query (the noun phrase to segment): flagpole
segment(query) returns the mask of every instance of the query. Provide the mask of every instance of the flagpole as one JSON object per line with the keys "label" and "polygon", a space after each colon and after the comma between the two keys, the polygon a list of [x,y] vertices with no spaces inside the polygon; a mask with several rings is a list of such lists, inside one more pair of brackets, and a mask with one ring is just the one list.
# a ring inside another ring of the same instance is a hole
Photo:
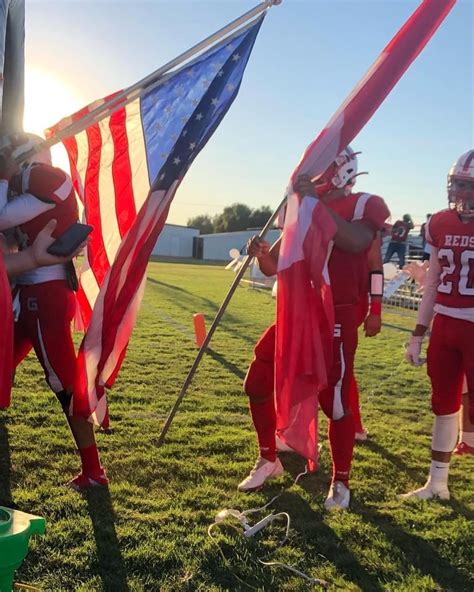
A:
{"label": "flagpole", "polygon": [[[223,315],[251,261],[252,257],[247,255],[243,261],[241,267],[234,280],[211,325],[204,341],[183,384],[180,392],[168,416],[157,441],[157,447],[161,446],[185,395],[190,385],[198,367],[219,324]],[[287,200],[287,193],[283,199],[258,235],[259,239],[263,239],[271,228],[280,211],[284,206]]]}
{"label": "flagpole", "polygon": [[273,6],[281,4],[282,0],[265,0],[227,25],[181,54],[141,80],[125,89],[109,100],[98,106],[81,119],[72,123],[49,138],[40,143],[17,159],[18,163],[29,159],[34,154],[49,148],[66,138],[77,134],[83,131],[93,123],[96,123],[125,104],[135,99],[145,87],[172,69],[186,61],[239,28],[252,19]]}

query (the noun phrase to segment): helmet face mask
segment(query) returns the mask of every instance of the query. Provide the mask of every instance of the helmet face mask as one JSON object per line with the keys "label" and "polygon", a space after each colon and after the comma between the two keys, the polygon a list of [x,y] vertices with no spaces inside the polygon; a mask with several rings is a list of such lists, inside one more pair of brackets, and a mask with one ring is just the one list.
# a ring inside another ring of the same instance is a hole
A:
{"label": "helmet face mask", "polygon": [[447,187],[449,204],[451,208],[456,210],[461,217],[467,219],[474,219],[474,149],[462,155],[453,165],[448,175],[448,182]]}
{"label": "helmet face mask", "polygon": [[355,153],[349,145],[344,151],[339,154],[331,165],[316,181],[316,188],[319,189],[318,194],[330,192],[328,191],[343,190],[344,195],[349,195],[352,189],[355,184],[355,180],[358,174],[364,174],[356,172],[358,169],[357,156],[360,152]]}

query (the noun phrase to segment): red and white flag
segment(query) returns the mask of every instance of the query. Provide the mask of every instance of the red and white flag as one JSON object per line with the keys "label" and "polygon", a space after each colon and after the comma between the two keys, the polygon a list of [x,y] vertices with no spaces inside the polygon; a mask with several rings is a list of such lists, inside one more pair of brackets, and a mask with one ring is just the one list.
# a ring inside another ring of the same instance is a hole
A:
{"label": "red and white flag", "polygon": [[328,211],[313,197],[305,197],[300,201],[296,194],[292,194],[288,200],[278,265],[275,368],[275,384],[277,419],[277,430],[279,437],[305,458],[317,462],[317,420],[318,392],[327,386],[327,372],[332,356],[332,343],[334,327],[334,310],[327,265],[336,226]]}
{"label": "red and white flag", "polygon": [[[314,201],[313,207],[309,208],[305,198],[301,202],[302,212],[292,211],[291,218],[284,228],[281,248],[286,253],[282,260],[280,254],[278,280],[275,373],[275,392],[279,435],[291,447],[310,459],[317,460],[317,440],[315,416],[318,402],[318,385],[324,385],[326,356],[320,356],[320,348],[316,343],[324,344],[329,318],[329,277],[311,277],[328,257],[329,239],[333,229],[325,211]],[[302,173],[316,178],[327,169],[363,128],[401,77],[425,46],[455,4],[456,0],[424,0],[386,47],[366,74],[350,94],[315,140],[309,145],[290,179],[288,210],[296,208],[297,198],[291,194],[293,181]],[[319,333],[319,338],[312,342],[306,334],[308,326]],[[310,243],[323,252],[316,254],[306,248]],[[313,291],[318,286],[322,291],[320,299],[314,298]],[[296,318],[286,309],[290,307],[304,307],[294,313]],[[305,306],[311,306],[313,311],[303,310]],[[301,336],[298,327],[305,333]],[[289,359],[292,363],[286,368]]]}

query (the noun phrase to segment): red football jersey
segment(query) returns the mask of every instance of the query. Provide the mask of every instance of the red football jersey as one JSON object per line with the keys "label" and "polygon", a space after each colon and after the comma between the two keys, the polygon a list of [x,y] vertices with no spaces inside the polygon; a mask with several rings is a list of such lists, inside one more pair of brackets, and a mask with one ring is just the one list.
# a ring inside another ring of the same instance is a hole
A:
{"label": "red football jersey", "polygon": [[[370,248],[358,253],[352,253],[345,251],[334,245],[328,265],[334,303],[335,305],[358,304],[362,294],[367,293],[368,289],[368,269],[367,254]],[[382,229],[385,221],[390,215],[389,210],[383,199],[375,195],[364,193],[355,193],[329,203],[326,205],[342,218],[348,221],[362,221],[372,228],[374,233]]]}
{"label": "red football jersey", "polygon": [[456,211],[447,209],[434,214],[427,223],[425,232],[427,241],[438,249],[438,258],[442,271],[437,292],[436,303],[451,308],[463,309],[468,308],[474,308],[474,219],[464,224]]}
{"label": "red football jersey", "polygon": [[57,220],[57,225],[53,233],[54,238],[59,237],[70,226],[78,220],[78,210],[75,192],[70,178],[65,172],[58,168],[46,164],[34,163],[22,171],[21,175],[17,176],[11,183],[11,188],[18,193],[29,193],[44,202],[57,204],[56,206],[31,220],[21,225],[21,231],[27,235],[27,244],[31,245],[37,235],[51,219]]}

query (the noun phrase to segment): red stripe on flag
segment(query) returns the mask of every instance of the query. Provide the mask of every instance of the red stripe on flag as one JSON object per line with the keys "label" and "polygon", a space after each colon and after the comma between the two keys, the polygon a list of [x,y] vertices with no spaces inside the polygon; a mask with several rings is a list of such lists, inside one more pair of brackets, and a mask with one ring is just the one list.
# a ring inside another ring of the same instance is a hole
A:
{"label": "red stripe on flag", "polygon": [[99,182],[102,141],[100,129],[98,125],[94,125],[87,129],[88,146],[89,148],[87,171],[85,177],[85,185],[87,188],[85,194],[85,205],[88,223],[94,227],[93,233],[91,233],[87,249],[89,263],[99,286],[101,286],[111,262],[109,262],[105,248],[100,207]]}
{"label": "red stripe on flag", "polygon": [[121,238],[123,238],[136,218],[136,213],[132,181],[132,174],[129,151],[129,146],[126,128],[126,109],[120,109],[111,116],[109,125],[114,145],[114,158],[112,166],[112,173],[115,192],[115,210]]}
{"label": "red stripe on flag", "polygon": [[78,149],[77,142],[75,137],[70,137],[64,141],[64,145],[67,152],[68,157],[70,166],[71,177],[76,194],[80,199],[83,203],[82,187],[79,181],[79,177],[77,171],[78,153]]}
{"label": "red stripe on flag", "polygon": [[[153,211],[143,231],[140,227],[147,215],[150,208],[158,209],[148,204],[148,207],[143,206],[132,229],[118,252],[115,264],[111,269],[109,281],[104,298],[104,310],[110,311],[103,322],[107,325],[107,331],[103,330],[101,358],[97,366],[99,376],[109,356],[112,351],[117,335],[121,328],[120,324],[125,312],[141,283],[147,267],[150,253],[153,248],[165,222],[169,209],[168,205],[157,221]],[[126,277],[125,282],[121,282],[124,269],[133,269],[133,274]]]}

